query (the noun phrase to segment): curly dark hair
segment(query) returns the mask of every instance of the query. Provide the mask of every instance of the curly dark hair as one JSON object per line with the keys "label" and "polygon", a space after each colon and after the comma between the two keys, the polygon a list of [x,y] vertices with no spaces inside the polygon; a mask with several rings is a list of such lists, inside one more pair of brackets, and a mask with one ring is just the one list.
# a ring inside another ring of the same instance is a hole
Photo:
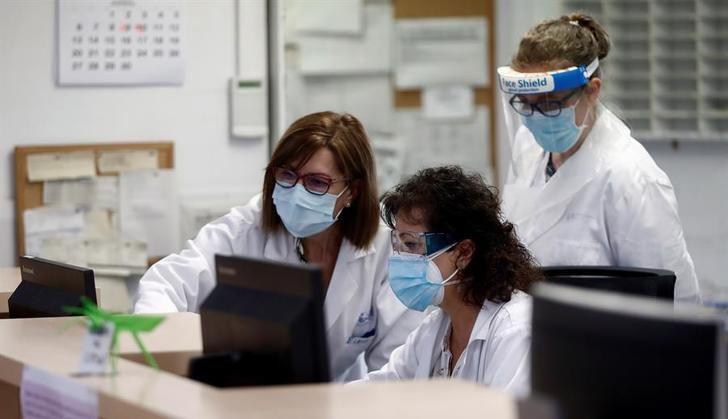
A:
{"label": "curly dark hair", "polygon": [[515,290],[526,291],[533,283],[542,279],[542,275],[529,251],[518,239],[512,224],[504,220],[496,188],[487,185],[480,175],[473,173],[466,174],[459,166],[445,166],[422,170],[384,194],[380,200],[383,220],[390,228],[394,228],[395,217],[416,210],[421,211],[428,231],[448,234],[457,241],[469,239],[474,243],[474,252],[470,263],[462,271],[463,276],[473,280],[461,283],[459,289],[464,302],[480,307],[486,299],[499,303],[509,301]]}

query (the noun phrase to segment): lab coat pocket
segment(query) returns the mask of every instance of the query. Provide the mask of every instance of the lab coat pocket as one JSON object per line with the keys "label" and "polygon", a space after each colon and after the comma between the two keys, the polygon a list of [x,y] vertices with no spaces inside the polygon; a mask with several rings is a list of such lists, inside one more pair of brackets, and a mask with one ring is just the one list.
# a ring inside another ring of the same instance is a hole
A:
{"label": "lab coat pocket", "polygon": [[371,306],[368,312],[360,313],[358,317],[351,336],[347,340],[347,344],[354,345],[367,346],[373,339],[376,334],[377,318],[376,313]]}

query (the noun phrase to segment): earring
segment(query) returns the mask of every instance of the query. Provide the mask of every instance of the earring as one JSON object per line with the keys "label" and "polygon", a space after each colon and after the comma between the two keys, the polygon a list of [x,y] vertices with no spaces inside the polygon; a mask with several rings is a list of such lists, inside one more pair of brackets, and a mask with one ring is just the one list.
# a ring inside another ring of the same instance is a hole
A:
{"label": "earring", "polygon": [[351,202],[347,202],[345,206],[347,207],[351,207]]}

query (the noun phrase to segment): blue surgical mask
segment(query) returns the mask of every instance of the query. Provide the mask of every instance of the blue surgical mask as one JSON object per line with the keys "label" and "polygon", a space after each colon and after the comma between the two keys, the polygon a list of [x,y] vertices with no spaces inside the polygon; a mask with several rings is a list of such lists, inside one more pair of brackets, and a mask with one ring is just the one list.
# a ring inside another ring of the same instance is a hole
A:
{"label": "blue surgical mask", "polygon": [[529,116],[521,116],[523,124],[530,130],[538,144],[547,152],[563,153],[573,147],[579,138],[584,128],[584,124],[580,127],[576,125],[575,118],[575,105],[570,107],[564,107],[559,115],[554,117],[547,117],[539,112],[535,112]]}
{"label": "blue surgical mask", "polygon": [[456,283],[449,281],[458,273],[457,269],[444,281],[441,273],[433,259],[457,244],[455,243],[431,256],[427,256],[404,253],[395,253],[389,257],[389,283],[394,293],[403,304],[412,310],[423,311],[430,305],[439,305],[444,297],[444,285]]}
{"label": "blue surgical mask", "polygon": [[333,213],[338,197],[342,195],[346,189],[337,195],[330,194],[316,195],[309,193],[300,183],[290,188],[284,188],[276,183],[272,196],[275,207],[278,214],[287,230],[296,238],[305,238],[321,232],[330,226],[337,220],[340,212],[335,217]]}

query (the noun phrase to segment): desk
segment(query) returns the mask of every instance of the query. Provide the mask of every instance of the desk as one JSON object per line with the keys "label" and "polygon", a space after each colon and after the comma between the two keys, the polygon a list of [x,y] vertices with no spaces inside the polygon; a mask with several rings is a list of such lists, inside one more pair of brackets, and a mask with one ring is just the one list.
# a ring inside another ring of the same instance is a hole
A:
{"label": "desk", "polygon": [[[95,390],[99,396],[99,412],[101,419],[130,418],[141,419],[171,417],[182,418],[283,418],[322,419],[330,418],[369,419],[484,417],[499,419],[516,419],[517,404],[503,393],[465,382],[445,381],[378,383],[355,385],[330,384],[229,389],[219,389],[201,384],[165,371],[156,371],[144,365],[124,359],[118,359],[119,374],[114,377],[75,377],[71,379]],[[67,318],[45,318],[41,319],[11,319],[0,321],[0,400],[3,417],[18,417],[18,391],[24,366],[28,365],[69,376],[78,361],[84,330],[79,322]],[[149,350],[157,357],[161,355],[199,351],[201,343],[198,315],[189,313],[170,314],[155,331],[142,337]],[[120,344],[125,357],[135,355],[138,351],[130,339],[123,339]],[[70,321],[73,326],[61,332]]]}
{"label": "desk", "polygon": [[[8,317],[8,300],[21,281],[21,276],[19,267],[4,267],[0,269],[0,319]],[[100,290],[98,285],[96,288],[97,300],[102,308]]]}

